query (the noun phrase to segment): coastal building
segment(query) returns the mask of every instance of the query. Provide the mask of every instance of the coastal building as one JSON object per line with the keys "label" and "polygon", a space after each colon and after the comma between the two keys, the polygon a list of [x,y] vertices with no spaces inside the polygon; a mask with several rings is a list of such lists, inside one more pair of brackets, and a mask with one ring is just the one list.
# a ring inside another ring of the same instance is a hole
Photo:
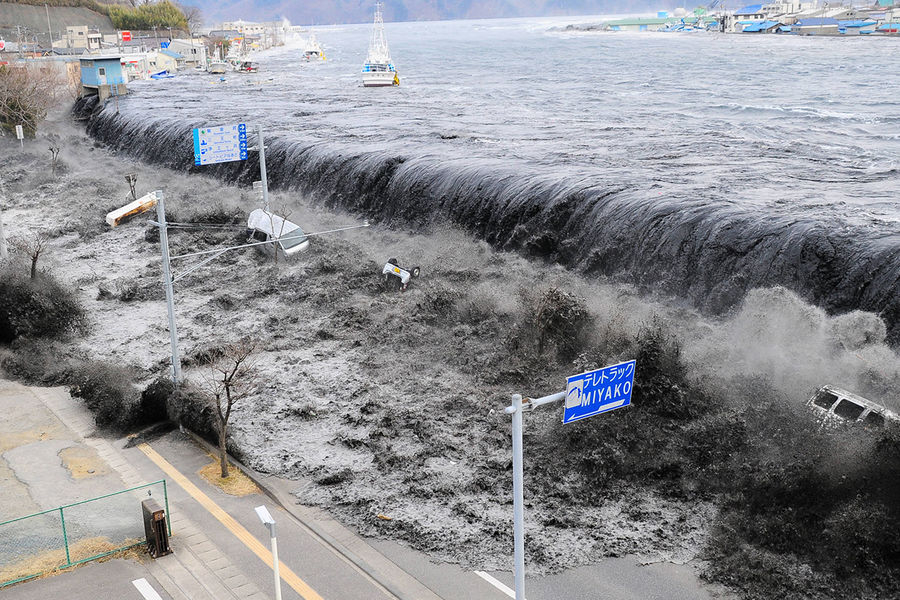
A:
{"label": "coastal building", "polygon": [[173,73],[183,68],[185,61],[185,57],[179,53],[167,49],[163,49],[156,53],[155,60],[156,66],[158,70],[166,70]]}
{"label": "coastal building", "polygon": [[877,21],[859,20],[854,21],[839,21],[839,33],[845,35],[864,35],[876,33]]}
{"label": "coastal building", "polygon": [[828,17],[814,17],[810,18],[804,18],[795,22],[792,27],[792,32],[802,35],[838,35],[839,23],[836,18]]}
{"label": "coastal building", "polygon": [[191,39],[172,39],[169,45],[169,50],[181,54],[184,58],[184,67],[191,68],[207,64],[207,48],[204,40],[197,38]]}
{"label": "coastal building", "polygon": [[749,22],[746,24],[742,25],[741,33],[781,33],[783,25],[780,21],[766,20],[765,21],[755,22]]}
{"label": "coastal building", "polygon": [[64,37],[60,40],[53,42],[54,47],[75,49],[98,50],[102,47],[103,35],[99,30],[91,30],[85,25],[80,26],[67,26]]}
{"label": "coastal building", "polygon": [[763,9],[763,4],[755,4],[746,6],[737,10],[732,14],[738,23],[745,22],[763,21],[766,20],[766,13]]}
{"label": "coastal building", "polygon": [[127,77],[123,69],[120,56],[92,56],[80,58],[81,80],[81,95],[98,94],[102,103],[111,96],[123,95],[127,93]]}

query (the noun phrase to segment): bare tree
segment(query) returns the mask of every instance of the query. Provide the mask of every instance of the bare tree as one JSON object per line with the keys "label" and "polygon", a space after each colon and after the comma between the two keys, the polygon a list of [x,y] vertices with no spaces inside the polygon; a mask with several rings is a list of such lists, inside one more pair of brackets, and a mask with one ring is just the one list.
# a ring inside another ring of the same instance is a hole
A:
{"label": "bare tree", "polygon": [[25,235],[20,235],[10,240],[10,246],[17,252],[25,255],[31,259],[31,266],[30,275],[31,279],[36,279],[37,275],[37,267],[39,258],[46,249],[49,241],[49,234],[45,231],[41,230]]}
{"label": "bare tree", "polygon": [[55,175],[57,172],[58,160],[58,156],[60,151],[60,147],[52,144],[49,148],[51,155],[51,159],[52,173]]}
{"label": "bare tree", "polygon": [[15,125],[21,125],[30,136],[36,132],[39,123],[45,118],[48,111],[56,101],[60,90],[66,88],[62,85],[62,77],[54,67],[20,67],[0,66],[0,125],[11,131]]}
{"label": "bare tree", "polygon": [[255,367],[253,356],[258,344],[255,340],[244,339],[224,346],[220,355],[211,365],[212,373],[205,378],[205,389],[214,407],[218,438],[219,454],[222,478],[229,477],[226,446],[228,424],[234,405],[249,394],[255,382]]}
{"label": "bare tree", "polygon": [[178,5],[185,17],[188,27],[188,32],[193,39],[193,33],[203,26],[203,17],[201,9],[198,7],[179,3]]}

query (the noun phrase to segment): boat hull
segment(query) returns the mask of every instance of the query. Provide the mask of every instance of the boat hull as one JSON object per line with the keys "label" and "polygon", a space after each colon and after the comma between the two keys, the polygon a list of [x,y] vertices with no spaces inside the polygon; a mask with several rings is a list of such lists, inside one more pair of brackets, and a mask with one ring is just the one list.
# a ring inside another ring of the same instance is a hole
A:
{"label": "boat hull", "polygon": [[395,76],[397,75],[395,71],[374,71],[370,72],[365,72],[362,74],[363,84],[364,87],[385,87],[394,85]]}

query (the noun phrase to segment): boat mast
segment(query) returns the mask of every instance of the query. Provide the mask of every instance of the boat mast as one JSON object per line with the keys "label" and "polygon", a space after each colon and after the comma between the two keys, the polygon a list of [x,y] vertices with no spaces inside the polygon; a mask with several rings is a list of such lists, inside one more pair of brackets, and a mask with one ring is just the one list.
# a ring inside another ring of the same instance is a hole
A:
{"label": "boat mast", "polygon": [[383,2],[376,2],[372,41],[370,45],[368,61],[372,63],[390,63],[389,49],[384,34],[384,25],[382,12],[383,6]]}

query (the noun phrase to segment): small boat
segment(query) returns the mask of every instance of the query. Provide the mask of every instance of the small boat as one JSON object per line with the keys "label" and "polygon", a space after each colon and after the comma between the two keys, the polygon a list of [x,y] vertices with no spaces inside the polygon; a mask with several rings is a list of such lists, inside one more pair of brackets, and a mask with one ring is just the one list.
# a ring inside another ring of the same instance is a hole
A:
{"label": "small boat", "polygon": [[163,70],[152,74],[148,77],[155,80],[166,79],[175,77],[175,75],[170,73],[168,70]]}
{"label": "small boat", "polygon": [[216,48],[215,56],[212,59],[207,69],[209,73],[218,75],[225,74],[229,67],[229,63],[222,59],[221,56],[220,49]]}
{"label": "small boat", "polygon": [[384,34],[384,26],[382,12],[383,5],[380,1],[376,3],[372,41],[369,47],[367,59],[362,69],[363,86],[368,87],[377,87],[399,85],[399,76],[391,60],[388,46]]}
{"label": "small boat", "polygon": [[319,59],[325,60],[325,55],[313,32],[310,32],[309,36],[305,42],[303,58],[307,61]]}
{"label": "small boat", "polygon": [[256,62],[248,61],[243,61],[236,68],[237,71],[243,73],[254,73],[258,72],[259,68],[258,64]]}

